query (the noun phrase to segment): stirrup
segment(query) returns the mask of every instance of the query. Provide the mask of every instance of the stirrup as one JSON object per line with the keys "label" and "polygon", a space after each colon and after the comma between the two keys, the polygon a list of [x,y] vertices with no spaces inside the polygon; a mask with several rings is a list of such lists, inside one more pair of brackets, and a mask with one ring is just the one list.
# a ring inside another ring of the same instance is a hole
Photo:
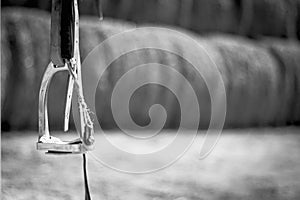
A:
{"label": "stirrup", "polygon": [[[77,0],[72,1],[60,0],[53,0],[52,11],[52,21],[55,22],[51,24],[51,61],[46,70],[43,77],[39,93],[39,135],[36,149],[46,151],[49,153],[84,153],[93,149],[94,139],[94,133],[93,124],[89,114],[89,111],[85,102],[83,94],[80,54],[79,51],[79,18]],[[48,119],[48,100],[47,102],[50,83],[53,77],[56,73],[63,71],[69,71],[68,80],[68,87],[66,101],[64,121],[64,132],[68,131],[69,127],[69,120],[73,91],[76,92],[80,123],[79,138],[69,141],[64,141],[50,135]],[[62,8],[66,6],[61,4],[70,2],[67,6],[69,6],[65,18],[61,21],[62,14]],[[65,19],[64,25],[67,25],[67,29],[70,32],[63,33],[61,32],[62,26],[61,22]],[[61,46],[63,42],[70,45],[66,47]],[[65,40],[69,41],[62,41],[62,37]]]}

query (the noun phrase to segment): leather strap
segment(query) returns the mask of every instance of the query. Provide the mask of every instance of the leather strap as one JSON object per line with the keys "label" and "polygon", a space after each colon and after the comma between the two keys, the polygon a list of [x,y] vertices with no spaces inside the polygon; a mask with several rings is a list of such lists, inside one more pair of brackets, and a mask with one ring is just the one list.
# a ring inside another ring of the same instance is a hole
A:
{"label": "leather strap", "polygon": [[71,59],[74,55],[74,20],[75,22],[74,15],[74,0],[52,0],[51,23],[51,40],[50,44],[51,48],[50,56],[51,60],[56,67],[61,67],[65,65],[64,59]]}
{"label": "leather strap", "polygon": [[91,200],[91,198],[89,188],[87,174],[87,164],[86,160],[87,161],[85,153],[83,153],[83,166],[84,178],[85,194],[85,200]]}

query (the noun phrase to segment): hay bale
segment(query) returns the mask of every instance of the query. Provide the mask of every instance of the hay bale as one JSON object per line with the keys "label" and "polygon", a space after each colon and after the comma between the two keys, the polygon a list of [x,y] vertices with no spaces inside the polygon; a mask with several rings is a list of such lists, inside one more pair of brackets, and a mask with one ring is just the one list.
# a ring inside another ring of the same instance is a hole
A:
{"label": "hay bale", "polygon": [[234,1],[228,0],[213,0],[215,1],[207,0],[166,0],[162,1],[150,0],[145,1],[139,0],[123,0],[119,1],[104,1],[104,12],[107,16],[122,19],[133,21],[139,23],[155,23],[171,25],[177,25],[182,27],[191,29],[198,32],[214,31],[237,32],[239,23],[238,16],[238,10]]}
{"label": "hay bale", "polygon": [[1,31],[1,73],[1,113],[3,110],[3,108],[5,104],[6,98],[5,99],[8,89],[10,89],[6,87],[8,87],[9,70],[8,66],[11,66],[12,60],[12,56],[10,51],[9,50],[9,39],[6,28],[2,28]]}
{"label": "hay bale", "polygon": [[240,31],[249,35],[254,36],[267,35],[278,36],[282,36],[286,35],[287,31],[288,13],[290,8],[285,1],[281,0],[242,0],[242,12],[243,12],[241,21],[241,25]]}
{"label": "hay bale", "polygon": [[194,1],[193,14],[192,22],[190,28],[198,32],[230,32],[232,33],[237,32],[238,26],[239,25],[238,12],[237,8],[233,1],[225,0],[213,0],[215,1],[207,0],[198,0]]}
{"label": "hay bale", "polygon": [[263,125],[270,125],[274,123],[275,115],[279,105],[278,98],[280,94],[278,90],[279,81],[279,73],[276,61],[265,49],[259,47],[254,43],[242,38],[216,37],[211,39],[211,40],[218,48],[222,55],[224,60],[228,83],[227,91],[227,117],[226,121],[228,126],[233,127],[241,127]]}
{"label": "hay bale", "polygon": [[281,79],[282,80],[280,86],[281,93],[280,98],[282,103],[279,107],[279,112],[277,113],[278,121],[285,126],[286,122],[293,124],[300,123],[300,57],[299,59],[300,51],[300,46],[298,42],[293,41],[287,42],[283,40],[274,39],[270,39],[263,41],[264,46],[269,49],[271,53],[276,59],[278,63],[280,71]]}
{"label": "hay bale", "polygon": [[[6,67],[9,68],[9,73],[7,83],[9,83],[9,91],[6,96],[7,100],[5,102],[3,113],[3,117],[9,121],[13,127],[27,128],[32,121],[33,113],[32,114],[33,108],[38,105],[35,104],[36,94],[35,89],[37,89],[36,79],[36,70],[35,61],[43,58],[39,52],[34,52],[34,49],[42,43],[47,36],[43,35],[44,38],[35,40],[35,36],[36,32],[43,32],[43,23],[39,23],[42,25],[37,30],[30,28],[31,23],[35,23],[38,19],[33,16],[28,16],[27,21],[24,17],[23,13],[16,10],[14,11],[9,9],[3,11],[2,16],[6,16],[2,20],[2,25],[6,28],[10,43],[8,48],[6,50],[7,53],[12,55],[12,62]],[[39,12],[37,13],[43,17],[43,12]],[[43,47],[47,49],[47,46]]]}
{"label": "hay bale", "polygon": [[[121,47],[125,47],[133,44],[138,45],[138,43],[147,44],[159,44],[170,49],[174,49],[175,52],[180,52],[178,56],[161,50],[149,49],[141,51],[136,51],[125,55],[116,60],[100,80],[96,96],[97,103],[96,108],[99,120],[103,127],[107,127],[116,126],[110,109],[111,95],[116,83],[124,73],[136,66],[147,63],[158,63],[169,66],[181,73],[190,83],[194,89],[199,102],[202,116],[200,125],[203,127],[208,125],[210,117],[210,98],[204,81],[201,77],[197,75],[197,72],[189,62],[183,59],[185,56],[191,54],[192,49],[185,44],[184,39],[176,39],[164,31],[156,30],[149,32],[132,32],[129,40],[125,40],[121,43],[116,44],[112,43],[107,44],[106,52],[113,52],[117,50]],[[179,126],[180,118],[180,108],[176,98],[169,90],[156,85],[143,88],[135,94],[131,105],[134,105],[131,110],[131,114],[132,118],[137,120],[138,124],[147,124],[149,118],[147,114],[150,106],[156,103],[160,104],[166,109],[168,116],[166,123],[165,128],[173,128]],[[171,74],[161,76],[162,71],[159,70],[155,71],[149,71],[146,78],[152,80],[163,79],[175,88],[175,92],[182,97],[186,97],[183,104],[188,105],[190,100],[188,97],[191,96],[186,89],[185,84],[179,81]],[[206,54],[204,52],[196,57],[208,65],[200,67],[205,67],[208,76],[213,73],[212,67],[208,67],[212,64]],[[105,66],[106,59],[104,54],[100,54],[99,57],[99,66]],[[190,124],[194,123],[198,119],[189,118]],[[186,111],[192,113],[194,108],[188,107]],[[126,119],[121,123],[126,125]],[[97,74],[96,70],[90,74]],[[219,53],[215,49],[215,54]],[[129,125],[125,128],[131,128]],[[110,83],[105,85],[105,82]],[[198,39],[199,43],[202,41]]]}

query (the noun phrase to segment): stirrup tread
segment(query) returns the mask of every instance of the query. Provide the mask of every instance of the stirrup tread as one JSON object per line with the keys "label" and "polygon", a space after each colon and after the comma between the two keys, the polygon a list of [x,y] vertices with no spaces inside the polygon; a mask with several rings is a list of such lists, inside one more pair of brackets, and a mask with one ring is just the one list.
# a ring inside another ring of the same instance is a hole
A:
{"label": "stirrup tread", "polygon": [[86,150],[82,142],[80,143],[71,143],[71,144],[67,142],[64,144],[48,143],[44,143],[38,142],[37,145],[37,149],[39,150],[46,151],[46,153],[66,154],[72,153],[73,154],[81,154],[86,152]]}

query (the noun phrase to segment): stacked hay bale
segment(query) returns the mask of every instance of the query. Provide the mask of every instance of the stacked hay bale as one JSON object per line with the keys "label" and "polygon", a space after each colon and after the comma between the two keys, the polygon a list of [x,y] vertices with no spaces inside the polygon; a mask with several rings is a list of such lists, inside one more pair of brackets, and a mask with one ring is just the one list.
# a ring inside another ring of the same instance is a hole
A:
{"label": "stacked hay bale", "polygon": [[[255,41],[242,38],[235,38],[227,36],[214,36],[205,38],[189,34],[192,38],[205,48],[211,58],[204,54],[199,54],[196,58],[208,64],[204,66],[208,76],[213,73],[210,58],[216,64],[221,74],[225,85],[227,97],[227,112],[225,127],[241,127],[275,125],[297,124],[300,120],[300,66],[299,58],[300,46],[298,42],[290,42],[281,40],[263,41]],[[1,76],[2,102],[1,107],[3,124],[14,129],[35,129],[37,125],[38,90],[43,72],[49,61],[49,34],[50,22],[47,14],[30,10],[13,10],[9,9],[2,12],[2,43]],[[132,39],[117,45],[110,44],[106,46],[106,55],[111,54],[120,47],[132,43],[160,43],[175,51],[180,52],[179,56],[165,51],[150,49],[143,51],[136,51],[125,55],[116,60],[100,80],[97,90],[96,98],[98,119],[105,128],[117,128],[110,107],[110,97],[116,83],[125,72],[140,64],[155,62],[173,67],[189,81],[195,91],[200,105],[201,115],[200,128],[208,127],[211,115],[211,105],[210,96],[204,81],[189,62],[183,58],[193,50],[182,40],[177,40],[158,30],[153,32],[145,32],[141,34],[132,34]],[[166,109],[168,116],[165,128],[174,128],[178,127],[181,115],[178,100],[168,89],[158,86],[150,86],[139,89],[134,95],[130,105],[131,116],[139,125],[146,125],[149,121],[148,112],[151,105],[159,103]],[[91,50],[107,38],[122,31],[132,29],[136,25],[107,20],[100,24],[96,19],[82,20],[80,32],[81,36],[80,40],[82,57],[83,60]],[[65,98],[66,74],[61,73],[56,76],[50,89],[49,110],[51,126],[59,129],[63,128],[63,111]],[[170,76],[168,80],[175,87],[178,94],[187,97],[185,101],[189,102],[188,94],[184,84]],[[162,78],[159,71],[149,71],[149,75],[155,79]],[[105,63],[107,58],[103,54],[98,56]],[[196,119],[190,118],[191,123]]]}
{"label": "stacked hay bale", "polygon": [[130,20],[139,23],[160,23],[181,26],[195,31],[199,33],[218,32],[234,33],[253,37],[264,36],[263,35],[295,38],[300,37],[299,32],[300,28],[299,24],[300,18],[300,0],[167,0],[163,1],[151,0],[122,0],[120,1],[104,1],[104,13],[108,16],[121,19]]}
{"label": "stacked hay bale", "polygon": [[[138,23],[156,23],[180,26],[198,32],[196,33],[219,32],[233,33],[255,37],[264,36],[266,35],[271,36],[295,38],[300,38],[300,0],[102,0],[104,16],[109,17],[132,21]],[[24,0],[15,2],[7,1],[3,1],[3,6],[16,6],[37,7],[46,10],[50,10],[51,3],[42,1],[34,1]],[[80,13],[88,15],[96,15],[96,11],[95,0],[80,1]]]}

